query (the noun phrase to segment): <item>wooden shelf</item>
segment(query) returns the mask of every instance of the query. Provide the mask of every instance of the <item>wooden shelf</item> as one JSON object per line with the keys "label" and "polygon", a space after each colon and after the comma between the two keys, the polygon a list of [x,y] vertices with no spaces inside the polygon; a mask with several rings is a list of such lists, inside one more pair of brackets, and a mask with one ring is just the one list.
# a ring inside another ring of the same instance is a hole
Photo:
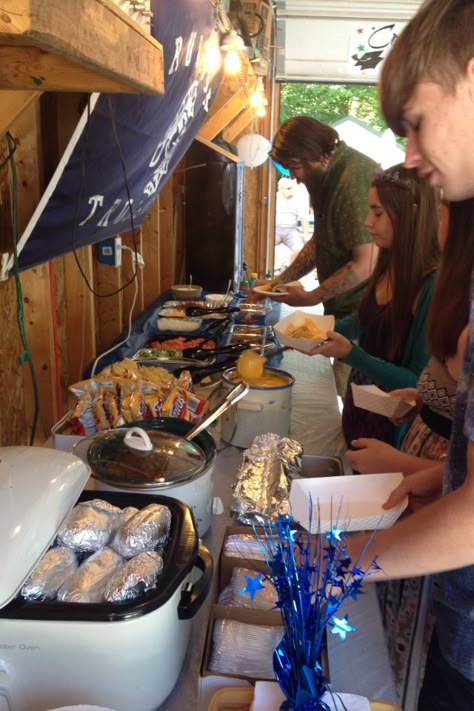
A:
{"label": "wooden shelf", "polygon": [[164,94],[164,74],[162,46],[110,0],[3,0],[0,12],[0,89],[56,91],[101,91],[127,93]]}

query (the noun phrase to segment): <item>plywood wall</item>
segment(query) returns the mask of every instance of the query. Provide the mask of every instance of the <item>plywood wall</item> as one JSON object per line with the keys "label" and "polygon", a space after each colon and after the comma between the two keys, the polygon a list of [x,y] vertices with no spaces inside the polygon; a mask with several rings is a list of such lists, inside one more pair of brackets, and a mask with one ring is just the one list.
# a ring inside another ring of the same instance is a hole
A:
{"label": "plywood wall", "polygon": [[[28,444],[35,426],[35,443],[41,443],[48,439],[52,426],[73,402],[67,386],[80,379],[87,365],[114,341],[127,325],[135,294],[134,282],[124,287],[133,275],[132,260],[124,253],[123,266],[119,269],[99,264],[95,258],[95,247],[87,247],[21,273],[17,282],[14,278],[0,283],[0,313],[2,333],[0,344],[0,445]],[[9,131],[16,142],[15,161],[18,185],[17,214],[19,235],[27,223],[76,123],[81,97],[77,94],[65,95],[45,95],[38,101],[29,103],[10,124]],[[153,206],[142,228],[136,230],[135,239],[146,266],[138,272],[138,292],[131,318],[136,316],[174,282],[177,264],[175,244],[180,233],[174,222],[175,198],[171,178]],[[9,164],[0,171],[0,249],[12,251],[12,168]],[[5,135],[0,140],[1,164],[7,154]],[[132,234],[123,234],[123,243],[132,247],[134,240]],[[30,350],[34,376],[24,355],[25,347]],[[119,290],[112,296],[100,296]],[[35,404],[36,389],[39,409]]]}
{"label": "plywood wall", "polygon": [[[32,432],[35,428],[35,443],[40,444],[49,438],[52,426],[75,402],[67,387],[80,379],[87,365],[112,344],[127,325],[135,291],[134,284],[125,285],[132,277],[132,262],[126,251],[123,256],[123,266],[119,269],[99,264],[95,256],[95,247],[87,247],[21,273],[17,284],[14,278],[0,283],[0,320],[2,332],[0,343],[0,446],[30,443]],[[18,234],[27,224],[77,122],[83,100],[80,94],[45,94],[12,111],[8,128],[16,143],[15,162],[18,178]],[[132,317],[136,316],[179,278],[184,255],[183,214],[184,196],[182,171],[177,170],[162,190],[141,228],[134,234],[122,234],[123,243],[132,247],[135,239],[146,266],[138,274],[138,291]],[[265,272],[265,250],[261,243],[266,230],[268,181],[267,169],[246,169],[244,232],[245,250],[249,271]],[[11,209],[12,173],[10,165],[0,168],[0,252],[11,251],[12,229]],[[6,155],[5,135],[0,133],[0,166]],[[25,343],[30,350],[34,376],[24,355]],[[35,407],[35,390],[38,394],[39,408]],[[20,336],[24,322],[24,339]],[[103,296],[117,290],[113,296]]]}

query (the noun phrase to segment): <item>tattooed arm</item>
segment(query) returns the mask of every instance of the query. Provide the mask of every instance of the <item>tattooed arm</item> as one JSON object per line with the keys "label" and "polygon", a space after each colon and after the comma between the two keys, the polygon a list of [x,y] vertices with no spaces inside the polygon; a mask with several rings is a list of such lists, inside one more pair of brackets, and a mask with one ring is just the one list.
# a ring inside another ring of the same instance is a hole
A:
{"label": "tattooed arm", "polygon": [[377,249],[373,244],[367,243],[353,247],[352,254],[353,258],[323,282],[314,290],[310,293],[312,296],[310,304],[315,304],[327,301],[352,289],[362,282],[368,279],[371,273],[377,257]]}
{"label": "tattooed arm", "polygon": [[[367,243],[353,247],[352,253],[353,258],[323,282],[315,289],[311,291],[306,291],[301,287],[288,285],[287,290],[289,295],[272,294],[272,299],[284,302],[292,306],[305,306],[314,305],[325,302],[354,288],[360,283],[366,280],[370,275],[377,257],[377,249],[373,244]],[[278,282],[282,283],[299,278],[293,272],[293,267],[307,247],[313,240],[312,238],[300,253],[294,263],[278,277]]]}

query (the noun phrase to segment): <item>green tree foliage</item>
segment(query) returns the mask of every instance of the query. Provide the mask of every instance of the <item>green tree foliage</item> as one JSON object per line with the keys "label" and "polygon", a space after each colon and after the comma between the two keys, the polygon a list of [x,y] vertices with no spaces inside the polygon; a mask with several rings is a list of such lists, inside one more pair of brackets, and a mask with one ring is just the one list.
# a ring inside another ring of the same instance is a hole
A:
{"label": "green tree foliage", "polygon": [[375,86],[321,84],[281,83],[281,103],[280,118],[281,122],[292,116],[305,114],[311,116],[326,124],[331,124],[349,115],[353,116],[363,121],[373,128],[383,132],[387,127],[380,111],[377,90]]}

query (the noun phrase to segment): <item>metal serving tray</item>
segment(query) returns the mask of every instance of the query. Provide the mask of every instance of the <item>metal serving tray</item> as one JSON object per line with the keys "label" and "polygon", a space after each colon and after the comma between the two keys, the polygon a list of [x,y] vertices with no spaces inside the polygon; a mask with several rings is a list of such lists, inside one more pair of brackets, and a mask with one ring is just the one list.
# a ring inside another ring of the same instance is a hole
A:
{"label": "metal serving tray", "polygon": [[340,476],[344,474],[343,465],[342,461],[339,457],[333,456],[303,455],[301,459],[301,477],[306,478],[328,477],[335,476]]}

